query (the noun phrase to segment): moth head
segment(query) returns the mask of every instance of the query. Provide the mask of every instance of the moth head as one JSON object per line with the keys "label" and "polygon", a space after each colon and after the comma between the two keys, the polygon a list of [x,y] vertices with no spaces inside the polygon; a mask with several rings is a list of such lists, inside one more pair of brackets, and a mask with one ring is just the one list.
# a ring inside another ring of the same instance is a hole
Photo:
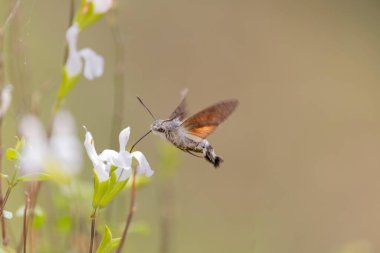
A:
{"label": "moth head", "polygon": [[164,120],[159,119],[155,121],[154,121],[152,125],[151,126],[151,130],[154,132],[152,133],[161,134],[165,134],[166,130],[165,126],[164,125]]}

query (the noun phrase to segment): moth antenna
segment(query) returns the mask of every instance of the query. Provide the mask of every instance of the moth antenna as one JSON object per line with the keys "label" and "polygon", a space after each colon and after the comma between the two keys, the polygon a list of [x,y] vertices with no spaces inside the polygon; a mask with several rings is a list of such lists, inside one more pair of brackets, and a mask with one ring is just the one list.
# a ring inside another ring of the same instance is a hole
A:
{"label": "moth antenna", "polygon": [[148,112],[152,117],[155,121],[156,119],[156,118],[153,114],[143,102],[141,98],[137,96],[137,98],[139,101]]}
{"label": "moth antenna", "polygon": [[132,152],[135,146],[143,139],[149,134],[153,131],[151,130],[149,130],[149,131],[137,140],[132,146],[130,150],[130,152]]}

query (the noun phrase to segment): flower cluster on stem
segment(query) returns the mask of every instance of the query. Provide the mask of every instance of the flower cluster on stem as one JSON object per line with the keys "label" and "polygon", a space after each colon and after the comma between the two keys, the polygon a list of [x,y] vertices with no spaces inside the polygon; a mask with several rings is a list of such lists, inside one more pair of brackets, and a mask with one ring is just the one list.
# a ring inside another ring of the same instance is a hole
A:
{"label": "flower cluster on stem", "polygon": [[88,155],[93,164],[95,180],[95,188],[93,202],[94,208],[103,207],[109,203],[124,187],[132,174],[132,162],[134,158],[138,163],[136,170],[138,174],[142,174],[148,177],[152,176],[154,173],[143,153],[139,151],[129,152],[125,149],[130,135],[130,126],[120,132],[119,137],[119,151],[107,149],[98,154],[95,148],[94,141],[91,133],[86,128],[86,132],[84,144]]}
{"label": "flower cluster on stem", "polygon": [[[142,174],[148,177],[152,176],[154,173],[144,155],[139,151],[130,152],[126,150],[127,143],[130,135],[130,126],[122,130],[119,135],[119,151],[107,149],[98,154],[95,148],[94,140],[91,133],[84,127],[86,131],[84,145],[88,155],[93,164],[94,170],[94,183],[93,206],[93,212],[91,216],[92,221],[91,224],[90,253],[92,252],[94,239],[95,223],[97,210],[105,207],[125,186],[133,173],[133,179],[132,200],[134,204],[135,179],[137,174]],[[109,244],[109,247],[114,248],[118,247],[120,240],[118,239],[112,239],[110,232],[106,227],[106,233],[99,248],[100,249]],[[138,164],[136,168],[132,168],[132,162],[134,158]],[[123,232],[122,242],[125,240],[125,236]],[[127,224],[126,228],[130,225],[130,220]],[[100,253],[104,251],[96,251]]]}
{"label": "flower cluster on stem", "polygon": [[79,35],[81,31],[95,22],[105,15],[105,13],[109,11],[112,6],[113,2],[112,0],[82,0],[79,8],[72,22],[72,25],[66,30],[66,37],[68,49],[68,53],[67,58],[63,67],[61,84],[58,93],[55,108],[56,112],[60,107],[63,100],[71,89],[76,85],[82,71],[86,79],[92,80],[103,75],[104,69],[104,61],[103,57],[90,48],[86,48],[78,49],[77,43]]}

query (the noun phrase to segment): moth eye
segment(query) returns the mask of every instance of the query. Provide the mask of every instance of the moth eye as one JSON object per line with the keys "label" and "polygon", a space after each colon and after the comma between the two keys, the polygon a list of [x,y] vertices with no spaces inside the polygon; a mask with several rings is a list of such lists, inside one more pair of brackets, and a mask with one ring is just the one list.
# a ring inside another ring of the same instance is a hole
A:
{"label": "moth eye", "polygon": [[163,128],[159,128],[158,131],[159,132],[163,133],[165,130]]}

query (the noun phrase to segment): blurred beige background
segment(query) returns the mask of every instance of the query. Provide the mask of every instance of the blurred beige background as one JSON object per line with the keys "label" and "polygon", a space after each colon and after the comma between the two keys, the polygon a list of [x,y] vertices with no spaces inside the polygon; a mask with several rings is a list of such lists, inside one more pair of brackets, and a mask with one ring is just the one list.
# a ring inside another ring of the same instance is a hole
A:
{"label": "blurred beige background", "polygon": [[[178,103],[180,90],[186,87],[190,90],[188,98],[190,111],[195,112],[221,99],[237,97],[241,107],[208,139],[225,161],[218,171],[202,160],[181,152],[181,167],[175,179],[175,210],[173,218],[173,253],[239,252],[260,253],[289,253],[352,252],[379,252],[380,245],[380,1],[322,1],[174,0],[152,1],[131,0],[119,2],[120,24],[124,39],[126,63],[124,69],[126,77],[124,126],[132,126],[132,142],[141,136],[149,127],[152,120],[135,98],[139,94],[156,115],[167,117]],[[24,95],[36,90],[41,92],[40,102],[47,107],[40,113],[48,117],[59,83],[64,44],[64,34],[68,21],[68,1],[29,0],[22,3],[18,46],[26,53],[22,60],[14,61],[23,71],[11,74],[16,87],[22,87]],[[96,135],[98,150],[108,146],[111,124],[115,48],[108,17],[81,34],[79,45],[93,48],[105,57],[106,70],[103,77],[93,82],[82,79],[66,101],[66,107],[74,113],[79,126],[84,124]],[[129,243],[130,252],[157,252],[159,240],[156,188],[152,186],[139,192],[137,219],[146,219],[153,225],[149,236],[130,236]],[[150,136],[137,147],[144,152],[154,169],[158,162],[157,145],[163,141],[156,136]],[[10,121],[5,125],[10,129],[14,127]]]}

